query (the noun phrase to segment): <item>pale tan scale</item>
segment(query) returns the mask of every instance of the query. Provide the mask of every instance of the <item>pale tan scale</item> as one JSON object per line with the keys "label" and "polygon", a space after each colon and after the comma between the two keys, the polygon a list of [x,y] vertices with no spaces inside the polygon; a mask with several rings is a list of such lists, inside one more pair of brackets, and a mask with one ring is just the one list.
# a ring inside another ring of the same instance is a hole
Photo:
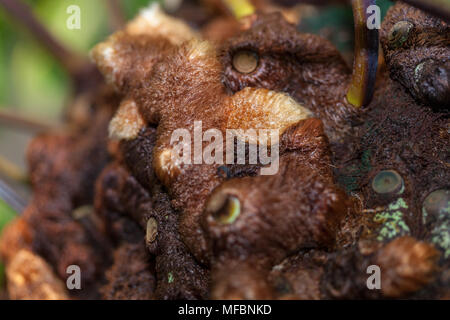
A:
{"label": "pale tan scale", "polygon": [[[284,133],[286,129],[302,120],[312,117],[311,111],[295,101],[295,100],[285,93],[279,93],[265,89],[249,88],[245,88],[232,96],[229,100],[227,108],[227,113],[228,117],[226,125],[226,129],[239,129],[243,130],[254,129],[279,130],[280,137]],[[258,134],[256,143],[264,143]]]}
{"label": "pale tan scale", "polygon": [[179,45],[186,41],[201,38],[198,34],[185,23],[179,19],[171,17],[165,14],[157,3],[153,3],[147,8],[141,10],[140,14],[126,25],[125,29],[117,32],[112,35],[105,41],[95,46],[90,53],[91,58],[96,64],[108,83],[116,85],[116,75],[121,71],[120,66],[124,64],[120,59],[127,56],[119,53],[118,50],[128,50],[128,48],[121,48],[120,42],[124,35],[131,37],[137,37],[143,35],[150,36],[156,38],[162,38],[167,40],[174,45]]}
{"label": "pale tan scale", "polygon": [[109,125],[109,134],[110,138],[120,140],[131,140],[136,138],[143,127],[145,127],[145,122],[140,113],[138,108],[136,104],[133,100],[129,99],[122,102],[114,117],[111,121]]}
{"label": "pale tan scale", "polygon": [[62,281],[54,273],[51,266],[39,256],[32,252],[26,249],[22,249],[11,259],[6,268],[6,274],[8,291],[10,299],[15,300],[65,300],[69,299],[68,294]]}

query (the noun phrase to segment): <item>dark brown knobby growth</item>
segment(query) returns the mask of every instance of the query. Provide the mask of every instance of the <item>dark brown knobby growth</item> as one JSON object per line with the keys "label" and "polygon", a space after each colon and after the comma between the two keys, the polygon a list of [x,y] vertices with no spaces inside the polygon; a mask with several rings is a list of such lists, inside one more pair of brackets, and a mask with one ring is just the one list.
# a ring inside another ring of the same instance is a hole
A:
{"label": "dark brown knobby growth", "polygon": [[91,285],[97,281],[109,259],[109,243],[101,232],[102,228],[93,217],[93,213],[81,214],[76,210],[92,202],[93,187],[96,177],[109,158],[106,148],[108,123],[112,114],[112,108],[109,104],[113,101],[108,98],[105,102],[107,106],[99,106],[99,110],[95,112],[94,117],[89,124],[90,128],[81,128],[57,134],[53,133],[42,134],[34,139],[31,143],[28,150],[28,157],[31,176],[31,182],[34,189],[33,199],[26,209],[22,217],[32,229],[32,247],[35,252],[43,256],[55,269],[60,278],[65,279],[67,275],[66,268],[70,265],[78,265],[83,271],[83,285]]}
{"label": "dark brown knobby growth", "polygon": [[[446,226],[448,218],[444,213],[448,208],[448,184],[450,177],[448,166],[449,159],[448,106],[444,98],[450,91],[445,64],[450,56],[450,48],[448,44],[448,25],[442,21],[404,4],[398,3],[390,9],[382,26],[381,39],[389,72],[368,111],[361,135],[358,152],[366,158],[361,183],[365,201],[365,207],[375,211],[374,219],[382,225],[379,238],[383,240],[395,237],[401,234],[410,234],[416,237],[425,237],[442,249],[448,250],[442,237],[449,232]],[[427,210],[430,196],[436,192],[439,206]],[[437,66],[432,73],[422,74],[421,67],[430,62]],[[434,93],[423,95],[429,86],[418,80],[425,76]],[[396,227],[392,229],[387,226],[386,222],[393,223]],[[438,109],[434,103],[439,100]]]}
{"label": "dark brown knobby growth", "polygon": [[349,104],[343,102],[351,76],[351,71],[336,48],[328,41],[318,36],[298,32],[295,25],[289,23],[278,13],[267,15],[259,15],[256,20],[249,29],[228,41],[222,50],[222,62],[224,66],[224,73],[223,80],[229,90],[235,92],[247,87],[257,87],[286,92],[309,109],[324,122],[327,132],[332,139],[338,135],[339,130],[347,130],[349,126],[349,116],[355,113],[355,109]]}
{"label": "dark brown knobby growth", "polygon": [[317,119],[307,119],[290,128],[282,137],[282,147],[284,151],[280,159],[280,168],[277,175],[235,178],[221,184],[211,195],[205,207],[204,225],[213,252],[212,279],[212,297],[219,299],[265,299],[274,297],[274,293],[268,280],[269,273],[273,266],[280,262],[290,254],[304,248],[333,248],[335,236],[340,221],[347,212],[348,205],[345,195],[333,183],[328,142],[323,131],[322,123]]}
{"label": "dark brown knobby growth", "polygon": [[[177,228],[178,224],[177,215],[171,207],[167,194],[161,191],[161,187],[148,164],[148,160],[151,156],[155,139],[155,129],[149,128],[133,141],[123,145],[123,156],[119,156],[125,163],[120,164],[116,163],[106,167],[97,183],[97,210],[106,222],[117,241],[124,244],[129,243],[136,245],[147,244],[147,259],[149,255],[153,261],[156,280],[156,288],[153,296],[158,299],[199,299],[208,297],[208,274],[206,270],[199,266],[180,239]],[[138,172],[137,179],[145,182],[145,189],[140,184],[126,169],[126,163],[132,164],[132,172]],[[153,177],[150,184],[147,177]],[[146,168],[140,167],[141,162]]]}
{"label": "dark brown knobby growth", "polygon": [[442,20],[413,7],[400,2],[389,10],[389,14],[384,21],[381,31],[381,40],[387,65],[392,79],[402,84],[416,100],[423,104],[432,106],[437,110],[449,110],[450,104],[450,25]]}
{"label": "dark brown knobby growth", "polygon": [[[448,212],[449,202],[448,182],[450,178],[448,167],[449,158],[448,105],[444,100],[449,91],[447,79],[446,63],[450,54],[446,23],[406,4],[398,3],[390,9],[382,25],[381,36],[388,73],[383,74],[374,99],[364,115],[365,122],[360,131],[355,153],[347,159],[346,167],[340,172],[348,175],[344,180],[349,190],[360,191],[363,214],[369,218],[361,235],[363,241],[387,243],[397,238],[408,236],[428,241],[421,248],[432,245],[441,251],[440,266],[448,268],[449,247],[446,241],[450,233]],[[409,284],[400,277],[395,289],[382,291],[386,296],[399,297],[418,291],[433,280],[428,276],[436,270],[437,258],[427,259],[431,256],[436,257],[435,250],[430,247],[414,257],[416,267],[408,267],[418,272],[413,285]],[[391,245],[380,248],[381,252],[390,252],[383,261],[387,274],[395,274],[395,264],[405,258],[400,250],[387,250]],[[447,284],[443,272],[422,294],[437,297],[445,295]],[[418,265],[429,265],[430,274],[422,274]],[[334,280],[340,279],[337,267]],[[426,66],[435,66],[431,74]],[[336,264],[341,259],[336,255]],[[333,281],[329,277],[324,283]],[[356,259],[354,255],[350,253],[351,259]],[[347,266],[345,272],[352,269]],[[400,246],[401,242],[393,241]]]}
{"label": "dark brown knobby growth", "polygon": [[[396,239],[384,246],[380,245],[374,247],[369,250],[360,246],[350,248],[331,254],[328,259],[321,282],[321,290],[324,298],[351,299],[362,298],[366,299],[389,298],[404,298],[410,296],[433,281],[437,271],[437,261],[439,257],[439,253],[431,244],[419,241],[411,237],[405,236]],[[368,269],[373,274],[374,270],[380,271],[380,290],[368,290]],[[369,269],[370,265],[377,269]]]}

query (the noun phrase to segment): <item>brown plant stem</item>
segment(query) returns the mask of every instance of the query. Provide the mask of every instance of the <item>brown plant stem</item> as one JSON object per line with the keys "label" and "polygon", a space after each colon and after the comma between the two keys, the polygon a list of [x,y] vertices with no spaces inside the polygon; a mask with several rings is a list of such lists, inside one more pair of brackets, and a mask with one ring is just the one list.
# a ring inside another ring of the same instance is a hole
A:
{"label": "brown plant stem", "polygon": [[109,16],[111,28],[114,30],[118,30],[123,28],[126,22],[126,19],[124,11],[120,0],[104,0],[107,8],[109,12]]}
{"label": "brown plant stem", "polygon": [[20,183],[28,183],[28,175],[19,166],[7,159],[1,155],[0,156],[0,173],[2,174],[13,181]]}
{"label": "brown plant stem", "polygon": [[35,132],[36,131],[47,131],[52,129],[56,127],[55,125],[20,115],[14,112],[4,110],[4,108],[0,108],[0,123],[7,126],[13,127],[17,127],[31,131]]}
{"label": "brown plant stem", "polygon": [[19,213],[23,211],[26,205],[25,201],[24,201],[4,182],[0,179],[0,199],[1,199],[6,203],[15,211]]}

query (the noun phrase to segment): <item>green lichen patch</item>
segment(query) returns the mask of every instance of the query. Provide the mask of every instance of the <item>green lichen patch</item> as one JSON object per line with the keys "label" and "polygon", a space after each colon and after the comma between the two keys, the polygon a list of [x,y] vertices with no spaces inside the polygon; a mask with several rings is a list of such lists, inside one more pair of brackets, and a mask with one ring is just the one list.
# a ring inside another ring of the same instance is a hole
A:
{"label": "green lichen patch", "polygon": [[395,238],[399,236],[405,235],[410,233],[410,230],[408,226],[405,222],[403,213],[400,209],[408,209],[407,205],[403,198],[399,198],[388,206],[387,210],[376,214],[374,217],[374,222],[381,224],[381,226],[378,233],[377,240],[383,241]]}
{"label": "green lichen patch", "polygon": [[441,223],[433,229],[431,236],[431,242],[440,249],[444,252],[444,258],[446,259],[450,257],[450,220],[448,220]]}

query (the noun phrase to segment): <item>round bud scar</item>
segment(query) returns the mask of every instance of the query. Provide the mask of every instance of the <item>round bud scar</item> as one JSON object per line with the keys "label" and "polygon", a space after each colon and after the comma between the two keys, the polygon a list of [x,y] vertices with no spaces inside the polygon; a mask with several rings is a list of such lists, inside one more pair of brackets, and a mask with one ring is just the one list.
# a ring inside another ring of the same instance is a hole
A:
{"label": "round bud scar", "polygon": [[151,217],[147,222],[146,235],[146,240],[147,244],[150,244],[154,242],[156,238],[158,231],[158,224],[155,218]]}
{"label": "round bud scar", "polygon": [[240,214],[241,210],[241,207],[240,202],[238,198],[234,196],[228,196],[223,204],[218,210],[213,212],[213,218],[217,221],[222,224],[231,224],[237,219]]}
{"label": "round bud scar", "polygon": [[256,69],[258,65],[258,61],[259,59],[256,53],[246,50],[244,51],[240,51],[233,56],[233,67],[239,72],[244,74],[248,74],[256,70]]}
{"label": "round bud scar", "polygon": [[432,192],[426,197],[423,203],[423,211],[426,216],[426,222],[431,222],[440,219],[445,218],[445,216],[450,216],[450,190],[444,189],[440,189]]}
{"label": "round bud scar", "polygon": [[380,194],[395,193],[400,193],[404,187],[404,183],[402,178],[396,171],[392,170],[383,170],[378,173],[374,178],[372,182],[372,187],[375,192]]}
{"label": "round bud scar", "polygon": [[391,29],[389,33],[388,42],[389,40],[389,46],[393,49],[395,49],[401,47],[408,39],[410,32],[414,27],[414,26],[411,22],[405,21],[400,21],[395,24]]}

